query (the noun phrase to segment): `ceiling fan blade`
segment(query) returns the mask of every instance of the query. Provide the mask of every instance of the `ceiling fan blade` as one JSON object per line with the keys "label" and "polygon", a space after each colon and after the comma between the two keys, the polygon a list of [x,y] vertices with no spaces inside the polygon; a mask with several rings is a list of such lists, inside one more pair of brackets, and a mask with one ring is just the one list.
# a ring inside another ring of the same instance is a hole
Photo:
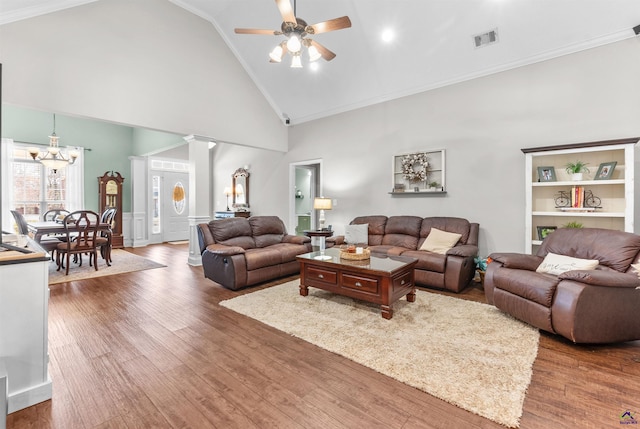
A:
{"label": "ceiling fan blade", "polygon": [[314,45],[321,55],[326,61],[330,61],[337,56],[337,55],[319,43],[314,40],[310,40],[310,44]]}
{"label": "ceiling fan blade", "polygon": [[297,22],[290,0],[276,0],[276,3],[284,22],[298,23]]}
{"label": "ceiling fan blade", "polygon": [[281,31],[277,30],[258,29],[242,28],[235,28],[234,31],[237,34],[251,34],[272,35],[281,35],[282,33]]}
{"label": "ceiling fan blade", "polygon": [[[351,27],[351,22],[348,16],[344,16],[315,24],[307,27],[307,33],[312,34],[319,34]],[[309,31],[309,27],[313,30]]]}

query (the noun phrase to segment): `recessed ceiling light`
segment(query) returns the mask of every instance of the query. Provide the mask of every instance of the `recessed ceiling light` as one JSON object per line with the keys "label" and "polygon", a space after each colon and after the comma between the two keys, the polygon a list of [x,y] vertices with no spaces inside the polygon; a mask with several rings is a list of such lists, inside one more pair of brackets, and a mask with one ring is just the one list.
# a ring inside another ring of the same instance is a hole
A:
{"label": "recessed ceiling light", "polygon": [[383,42],[388,43],[392,41],[394,39],[395,35],[392,29],[386,29],[382,32],[381,37]]}

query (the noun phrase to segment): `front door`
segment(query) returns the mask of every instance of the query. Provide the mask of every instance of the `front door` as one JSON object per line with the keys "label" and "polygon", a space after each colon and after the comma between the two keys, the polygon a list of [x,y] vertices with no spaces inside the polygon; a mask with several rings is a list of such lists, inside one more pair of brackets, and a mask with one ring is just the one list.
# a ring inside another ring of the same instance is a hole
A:
{"label": "front door", "polygon": [[162,173],[162,187],[161,191],[162,195],[161,223],[162,239],[163,242],[189,240],[188,201],[189,194],[188,190],[189,178],[188,173],[166,171]]}

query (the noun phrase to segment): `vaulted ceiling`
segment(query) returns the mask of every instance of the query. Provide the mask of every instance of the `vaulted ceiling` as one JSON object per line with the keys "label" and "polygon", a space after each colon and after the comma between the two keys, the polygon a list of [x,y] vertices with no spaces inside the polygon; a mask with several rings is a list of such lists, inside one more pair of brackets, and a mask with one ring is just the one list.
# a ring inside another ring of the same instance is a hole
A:
{"label": "vaulted ceiling", "polygon": [[[348,15],[353,27],[313,36],[315,40],[336,54],[332,61],[318,60],[312,68],[304,55],[303,68],[290,68],[290,57],[285,56],[281,63],[270,63],[268,54],[285,36],[235,34],[234,27],[279,30],[283,19],[274,0],[168,0],[213,24],[280,117],[288,117],[293,124],[315,119],[384,101],[541,61],[637,36],[633,29],[640,24],[640,5],[637,0],[312,0],[291,0],[297,16],[312,24]],[[90,2],[86,0],[0,0],[0,25]],[[476,48],[473,37],[491,31],[497,32],[497,43]],[[392,37],[387,41],[382,40],[385,32]]]}

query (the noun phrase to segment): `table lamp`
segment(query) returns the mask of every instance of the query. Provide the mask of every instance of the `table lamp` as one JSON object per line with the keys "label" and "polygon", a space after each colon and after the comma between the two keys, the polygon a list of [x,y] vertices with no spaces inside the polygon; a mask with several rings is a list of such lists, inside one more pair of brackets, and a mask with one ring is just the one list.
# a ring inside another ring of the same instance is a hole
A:
{"label": "table lamp", "polygon": [[232,195],[232,191],[230,187],[225,187],[224,189],[224,193],[226,197],[227,201],[227,205],[226,210],[229,211],[230,211],[229,204],[229,196]]}
{"label": "table lamp", "polygon": [[318,197],[314,199],[314,210],[320,210],[319,217],[319,225],[321,230],[324,230],[325,218],[325,210],[332,210],[332,199],[323,197]]}

